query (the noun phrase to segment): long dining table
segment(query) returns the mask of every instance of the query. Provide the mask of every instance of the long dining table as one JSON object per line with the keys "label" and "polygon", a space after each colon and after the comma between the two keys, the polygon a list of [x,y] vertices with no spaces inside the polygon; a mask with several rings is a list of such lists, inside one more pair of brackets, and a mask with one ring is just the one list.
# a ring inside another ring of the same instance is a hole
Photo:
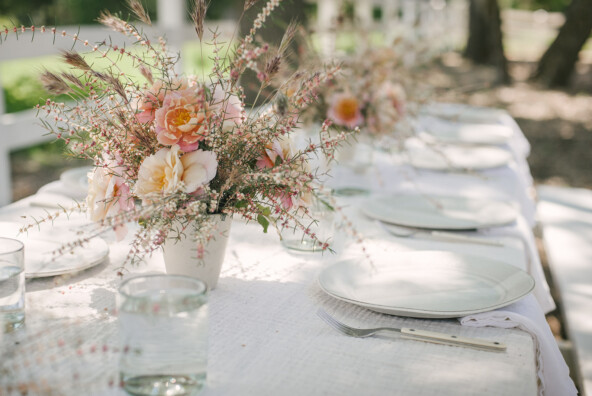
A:
{"label": "long dining table", "polygon": [[[555,308],[544,275],[532,230],[536,205],[532,192],[532,181],[526,160],[530,147],[515,121],[504,112],[498,122],[511,128],[514,136],[503,147],[512,153],[512,162],[495,169],[471,172],[445,172],[413,168],[402,153],[374,148],[372,168],[363,170],[337,165],[326,183],[330,188],[357,188],[365,194],[336,197],[335,230],[332,245],[334,252],[295,252],[282,246],[275,230],[263,233],[260,225],[234,218],[219,285],[209,293],[209,338],[207,384],[202,395],[461,395],[564,395],[577,394],[566,365],[543,315]],[[109,245],[108,258],[86,270],[61,276],[28,279],[26,283],[26,328],[0,337],[0,395],[40,394],[73,395],[124,395],[118,376],[118,326],[114,300],[121,280],[141,274],[166,272],[162,255],[158,250],[142,264],[121,270],[134,228],[132,224],[127,238],[119,242],[109,233],[105,237]],[[318,283],[319,274],[329,266],[348,260],[395,260],[399,254],[420,251],[446,251],[502,261],[528,272],[536,282],[533,292],[516,302],[496,310],[448,319],[406,317],[383,314],[328,295]],[[361,211],[377,195],[417,193],[495,199],[513,203],[520,213],[516,221],[508,225],[461,233],[497,242],[491,245],[396,236]],[[367,338],[354,338],[335,331],[316,315],[319,307],[352,327],[409,327],[502,342],[508,346],[503,353],[410,340],[388,334]],[[42,187],[37,194],[0,208],[0,236],[14,236],[14,224],[25,224],[56,210],[56,205],[83,199],[82,193],[73,190],[62,179]],[[38,234],[64,242],[72,235],[72,229],[86,222],[84,213],[30,230],[31,239]]]}

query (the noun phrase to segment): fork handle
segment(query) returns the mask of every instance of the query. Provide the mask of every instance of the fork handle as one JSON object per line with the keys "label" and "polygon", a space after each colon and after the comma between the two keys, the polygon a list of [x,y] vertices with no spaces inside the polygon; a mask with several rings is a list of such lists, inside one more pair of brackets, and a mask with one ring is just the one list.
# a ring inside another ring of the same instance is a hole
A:
{"label": "fork handle", "polygon": [[462,337],[443,333],[407,328],[402,328],[401,330],[402,338],[429,342],[448,345],[469,347],[477,349],[493,351],[506,351],[506,345],[500,342],[474,338]]}
{"label": "fork handle", "polygon": [[493,246],[503,247],[505,245],[503,243],[497,240],[492,240],[484,238],[466,235],[461,234],[457,234],[450,232],[437,231],[433,231],[430,233],[432,237],[446,241],[457,242],[462,242],[480,244],[484,245]]}

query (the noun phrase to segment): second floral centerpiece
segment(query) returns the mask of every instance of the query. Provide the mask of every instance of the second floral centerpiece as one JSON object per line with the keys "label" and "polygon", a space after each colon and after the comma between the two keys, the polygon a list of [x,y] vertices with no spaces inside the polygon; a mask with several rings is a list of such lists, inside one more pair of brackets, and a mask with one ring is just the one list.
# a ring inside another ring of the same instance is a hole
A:
{"label": "second floral centerpiece", "polygon": [[[316,98],[316,91],[326,81],[331,79],[338,69],[329,68],[318,71],[299,71],[282,82],[272,99],[247,111],[240,82],[245,70],[252,70],[259,80],[260,90],[268,88],[279,73],[285,51],[296,29],[291,24],[277,49],[256,41],[255,34],[280,1],[271,0],[258,15],[248,35],[227,45],[220,43],[216,32],[209,44],[213,50],[214,68],[209,76],[195,77],[179,75],[174,71],[177,58],[169,53],[162,38],[154,43],[135,26],[112,14],[104,13],[99,21],[135,41],[134,45],[126,48],[107,41],[93,45],[79,37],[65,32],[61,35],[88,49],[87,54],[73,51],[63,52],[63,60],[73,68],[73,72],[59,73],[45,72],[41,79],[52,93],[68,94],[75,102],[60,103],[49,100],[39,108],[45,126],[60,139],[65,140],[70,150],[79,157],[92,159],[95,168],[89,175],[89,192],[86,204],[92,220],[104,228],[113,228],[121,238],[126,234],[126,223],[138,222],[126,263],[133,263],[163,245],[168,272],[195,274],[200,267],[214,273],[207,278],[211,288],[215,286],[220,270],[208,260],[221,261],[231,218],[234,214],[259,223],[266,232],[270,224],[280,228],[298,228],[314,239],[308,227],[314,221],[307,206],[316,193],[318,175],[307,165],[310,157],[322,154],[331,158],[337,145],[346,138],[345,133],[328,135],[329,120],[320,127],[320,141],[297,151],[290,143],[290,134],[298,126],[300,112]],[[204,33],[205,2],[197,0],[192,15],[200,42]],[[150,24],[149,17],[137,1],[130,1],[131,8],[142,22]],[[136,78],[121,71],[121,59],[133,62],[140,75]],[[93,55],[108,59],[108,66],[100,70],[86,59]],[[287,86],[295,87],[288,96],[284,93]],[[328,245],[323,241],[318,241],[324,250]],[[255,3],[248,0],[245,10]],[[51,34],[61,36],[53,29]]]}

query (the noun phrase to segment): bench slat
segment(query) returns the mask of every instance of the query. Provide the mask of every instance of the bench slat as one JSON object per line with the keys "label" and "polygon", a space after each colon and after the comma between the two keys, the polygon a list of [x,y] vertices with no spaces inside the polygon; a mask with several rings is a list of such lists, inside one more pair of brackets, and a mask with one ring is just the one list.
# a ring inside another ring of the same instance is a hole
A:
{"label": "bench slat", "polygon": [[538,187],[539,195],[538,216],[543,227],[544,243],[548,258],[550,269],[561,298],[568,336],[573,343],[579,382],[582,394],[592,395],[592,191],[588,190],[546,186]]}

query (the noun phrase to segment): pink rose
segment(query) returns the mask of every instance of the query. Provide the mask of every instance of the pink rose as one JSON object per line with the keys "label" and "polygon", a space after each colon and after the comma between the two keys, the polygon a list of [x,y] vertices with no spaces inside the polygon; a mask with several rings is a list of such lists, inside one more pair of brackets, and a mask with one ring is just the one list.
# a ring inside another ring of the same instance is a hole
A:
{"label": "pink rose", "polygon": [[406,94],[404,88],[399,84],[394,84],[390,82],[386,82],[386,83],[382,85],[378,93],[378,97],[386,99],[395,108],[400,118],[405,114],[406,106]]}
{"label": "pink rose", "polygon": [[350,128],[354,128],[361,125],[364,121],[364,119],[361,113],[361,105],[357,97],[347,93],[340,93],[332,96],[331,103],[328,113],[328,117],[337,124]]}
{"label": "pink rose", "polygon": [[[92,221],[100,221],[109,216],[113,216],[121,212],[134,209],[134,201],[129,188],[122,177],[118,176],[122,171],[121,167],[108,168],[98,167],[88,174],[89,184],[89,189],[87,197],[87,202],[88,212]],[[122,240],[126,233],[125,225],[115,226],[115,229],[118,240]]]}
{"label": "pink rose", "polygon": [[256,164],[259,169],[266,169],[273,168],[277,162],[278,156],[283,162],[291,156],[291,148],[288,139],[281,139],[268,144],[262,154],[257,161]]}
{"label": "pink rose", "polygon": [[227,130],[239,125],[242,123],[243,108],[241,100],[237,96],[226,93],[218,83],[214,88],[212,95],[211,111],[216,113],[223,117],[223,129]]}

